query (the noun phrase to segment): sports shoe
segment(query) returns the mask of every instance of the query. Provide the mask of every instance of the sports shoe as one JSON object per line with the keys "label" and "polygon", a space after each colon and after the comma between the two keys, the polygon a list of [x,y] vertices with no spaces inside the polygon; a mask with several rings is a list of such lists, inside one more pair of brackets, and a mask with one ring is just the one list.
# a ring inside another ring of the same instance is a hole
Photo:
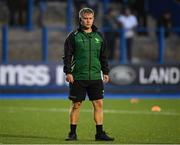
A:
{"label": "sports shoe", "polygon": [[103,131],[102,133],[98,134],[95,135],[95,140],[98,141],[114,141],[114,138],[110,137],[106,134],[107,133]]}
{"label": "sports shoe", "polygon": [[67,138],[64,140],[69,141],[73,141],[77,140],[77,136],[76,133],[69,133]]}

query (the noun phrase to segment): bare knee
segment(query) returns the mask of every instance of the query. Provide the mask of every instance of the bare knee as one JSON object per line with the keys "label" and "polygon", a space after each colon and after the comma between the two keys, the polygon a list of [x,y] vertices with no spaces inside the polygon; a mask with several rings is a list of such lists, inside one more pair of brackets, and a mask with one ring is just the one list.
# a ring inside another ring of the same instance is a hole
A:
{"label": "bare knee", "polygon": [[75,110],[80,109],[81,105],[82,102],[73,102],[72,105],[72,109]]}
{"label": "bare knee", "polygon": [[102,99],[98,100],[93,101],[93,105],[95,110],[101,110],[103,107],[103,103]]}

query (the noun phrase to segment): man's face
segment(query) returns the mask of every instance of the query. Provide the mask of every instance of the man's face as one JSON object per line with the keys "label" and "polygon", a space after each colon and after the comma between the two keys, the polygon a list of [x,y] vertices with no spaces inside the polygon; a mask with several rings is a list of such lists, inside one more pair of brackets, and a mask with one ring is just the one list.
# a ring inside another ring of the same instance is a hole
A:
{"label": "man's face", "polygon": [[94,21],[94,17],[92,13],[84,13],[81,18],[81,25],[85,27],[87,29],[91,28],[91,26],[92,26]]}

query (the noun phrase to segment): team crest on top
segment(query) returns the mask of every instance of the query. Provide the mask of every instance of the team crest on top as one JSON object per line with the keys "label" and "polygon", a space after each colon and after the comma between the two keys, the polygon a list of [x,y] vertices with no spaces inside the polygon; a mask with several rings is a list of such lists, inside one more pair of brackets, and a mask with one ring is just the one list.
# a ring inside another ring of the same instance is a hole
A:
{"label": "team crest on top", "polygon": [[95,38],[95,42],[98,43],[100,43],[100,40],[97,38]]}

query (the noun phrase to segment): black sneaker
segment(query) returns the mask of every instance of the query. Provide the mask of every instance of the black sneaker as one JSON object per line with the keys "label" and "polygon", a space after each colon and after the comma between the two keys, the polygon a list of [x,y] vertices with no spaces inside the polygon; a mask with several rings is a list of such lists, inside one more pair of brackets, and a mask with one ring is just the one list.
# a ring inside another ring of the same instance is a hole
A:
{"label": "black sneaker", "polygon": [[114,138],[109,137],[106,133],[106,132],[103,131],[102,133],[98,134],[95,135],[95,140],[98,141],[114,141]]}
{"label": "black sneaker", "polygon": [[69,133],[67,138],[64,140],[69,141],[76,141],[77,140],[77,136],[76,133]]}

